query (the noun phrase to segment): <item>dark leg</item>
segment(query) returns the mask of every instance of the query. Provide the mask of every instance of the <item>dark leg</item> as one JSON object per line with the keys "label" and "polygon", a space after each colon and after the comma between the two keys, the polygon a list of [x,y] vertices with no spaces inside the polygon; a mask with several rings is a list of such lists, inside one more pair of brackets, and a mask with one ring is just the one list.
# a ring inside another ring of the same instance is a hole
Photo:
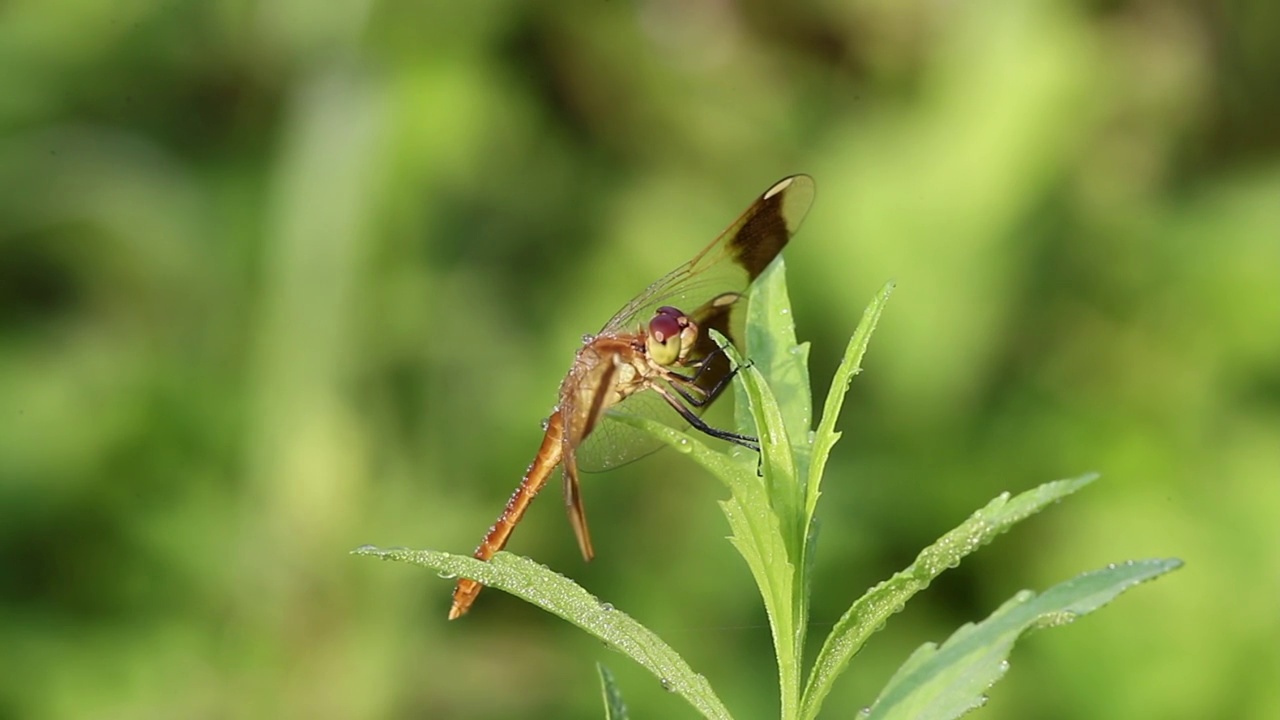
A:
{"label": "dark leg", "polygon": [[[716,398],[730,383],[741,367],[735,367],[721,377],[711,389],[702,388],[697,382],[716,354],[713,354],[702,360],[692,377],[677,373],[668,371],[669,378],[672,382],[672,386],[687,402],[696,407],[702,408]],[[717,352],[727,360],[723,348],[717,348]],[[697,393],[689,392],[685,387]]]}
{"label": "dark leg", "polygon": [[757,438],[711,427],[694,412],[667,391],[664,387],[655,384],[650,386],[652,390],[662,396],[664,400],[692,426],[707,435],[733,443],[754,451],[759,452],[759,442]]}

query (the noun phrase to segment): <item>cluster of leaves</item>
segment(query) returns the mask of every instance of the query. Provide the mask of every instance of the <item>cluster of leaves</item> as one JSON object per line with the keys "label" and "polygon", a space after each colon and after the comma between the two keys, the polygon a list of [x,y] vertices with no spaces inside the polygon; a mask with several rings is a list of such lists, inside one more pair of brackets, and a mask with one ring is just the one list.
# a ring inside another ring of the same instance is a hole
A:
{"label": "cluster of leaves", "polygon": [[[731,492],[721,504],[731,529],[730,541],[746,561],[759,588],[769,620],[778,666],[781,715],[784,720],[816,718],[835,682],[871,635],[938,575],[1019,522],[1095,480],[1093,475],[1051,482],[1013,497],[1003,493],[920,553],[911,565],[855,600],[826,637],[812,667],[806,673],[801,663],[809,629],[808,617],[820,487],[827,459],[840,434],[834,427],[845,396],[893,286],[887,284],[868,307],[842,358],[815,431],[812,427],[806,345],[797,345],[781,261],[756,281],[746,322],[752,363],[740,365],[736,385],[739,428],[756,428],[762,454],[717,451],[693,436],[646,418],[622,416],[618,419],[646,429],[714,474]],[[988,688],[1004,674],[1014,641],[1032,629],[1065,624],[1102,606],[1127,589],[1180,567],[1178,559],[1132,561],[1087,573],[1038,594],[1021,591],[981,623],[961,627],[943,645],[924,644],[905,661],[864,714],[870,718],[954,718],[982,704]],[[485,562],[444,552],[361,548],[357,553],[422,565],[450,577],[465,576],[517,596],[571,622],[641,664],[707,718],[732,718],[707,681],[652,631],[568,579],[531,560],[504,552]],[[624,718],[627,710],[610,672],[601,666],[607,718]]]}

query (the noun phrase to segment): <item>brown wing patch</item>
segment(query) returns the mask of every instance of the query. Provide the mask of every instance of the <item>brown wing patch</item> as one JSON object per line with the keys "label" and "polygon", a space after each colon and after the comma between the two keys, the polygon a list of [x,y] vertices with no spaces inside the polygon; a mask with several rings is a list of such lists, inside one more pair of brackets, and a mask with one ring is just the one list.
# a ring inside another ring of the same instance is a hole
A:
{"label": "brown wing patch", "polygon": [[730,249],[736,262],[746,270],[751,280],[755,279],[779,253],[797,229],[812,201],[814,190],[813,180],[807,176],[799,175],[784,179],[765,192],[730,240]]}
{"label": "brown wing patch", "polygon": [[729,292],[718,296],[691,313],[691,317],[698,326],[699,333],[690,358],[702,363],[697,375],[697,385],[707,391],[708,402],[723,390],[724,380],[731,370],[731,364],[727,355],[719,349],[710,331],[715,330],[741,348],[738,329],[733,326],[735,308],[742,297],[741,293]]}

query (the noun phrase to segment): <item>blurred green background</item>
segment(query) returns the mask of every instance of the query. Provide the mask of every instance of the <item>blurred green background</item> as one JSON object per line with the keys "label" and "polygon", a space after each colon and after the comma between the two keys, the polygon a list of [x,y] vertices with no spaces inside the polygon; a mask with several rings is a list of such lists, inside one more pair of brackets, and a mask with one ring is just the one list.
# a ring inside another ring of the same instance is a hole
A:
{"label": "blurred green background", "polygon": [[[854,598],[999,492],[1098,469],[1103,480],[989,547],[943,578],[876,636],[826,705],[827,717],[852,717],[914,647],[983,617],[1020,588],[1043,588],[1114,560],[1177,555],[1187,567],[1069,628],[1036,635],[1020,646],[982,718],[1280,718],[1280,6],[1273,2],[976,2],[594,0],[574,2],[237,2],[64,0],[0,5],[0,718],[599,718],[596,660],[612,666],[637,718],[691,717],[693,712],[630,662],[554,618],[490,591],[463,622],[445,622],[451,583],[415,569],[347,555],[364,542],[470,552],[519,480],[577,344],[642,287],[701,248],[775,179],[802,170],[818,180],[818,200],[786,257],[801,338],[809,340],[820,394],[867,300],[889,278],[899,283],[850,398],[826,490],[813,622],[819,638]],[[776,717],[775,667],[760,605],[715,502],[724,491],[690,462],[668,452],[587,480],[584,490],[599,559],[582,564],[555,487],[533,507],[510,549],[547,563],[656,629],[702,671],[741,719]]]}

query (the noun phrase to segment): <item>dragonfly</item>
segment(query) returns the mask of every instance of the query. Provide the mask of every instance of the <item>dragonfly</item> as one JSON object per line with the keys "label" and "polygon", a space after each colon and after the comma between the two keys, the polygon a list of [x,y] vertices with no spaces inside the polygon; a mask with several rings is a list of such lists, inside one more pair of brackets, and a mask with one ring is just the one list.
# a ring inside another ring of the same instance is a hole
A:
{"label": "dragonfly", "polygon": [[[801,174],[784,178],[771,186],[730,226],[693,258],[661,278],[620,309],[597,334],[587,335],[559,389],[559,402],[544,424],[544,438],[523,479],[472,555],[485,562],[504,547],[533,499],[547,483],[557,466],[562,466],[565,506],[584,560],[590,561],[594,554],[579,485],[579,471],[597,472],[625,464],[656,450],[662,442],[612,417],[616,412],[652,418],[676,427],[691,426],[703,433],[758,452],[758,439],[708,425],[700,415],[723,392],[736,369],[709,331],[716,330],[738,347],[744,294],[797,231],[812,202],[816,188],[811,177]],[[454,588],[449,620],[459,618],[469,610],[483,586],[473,579],[461,578]]]}

